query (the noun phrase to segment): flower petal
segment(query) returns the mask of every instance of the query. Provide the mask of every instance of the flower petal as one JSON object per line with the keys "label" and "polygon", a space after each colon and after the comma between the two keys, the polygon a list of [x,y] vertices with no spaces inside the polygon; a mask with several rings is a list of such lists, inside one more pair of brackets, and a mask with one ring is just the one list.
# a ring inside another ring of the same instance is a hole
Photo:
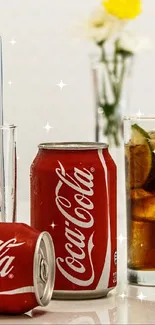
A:
{"label": "flower petal", "polygon": [[142,9],[142,4],[141,0],[104,0],[102,3],[103,6],[107,12],[119,18],[120,19],[133,19],[139,15],[141,13]]}

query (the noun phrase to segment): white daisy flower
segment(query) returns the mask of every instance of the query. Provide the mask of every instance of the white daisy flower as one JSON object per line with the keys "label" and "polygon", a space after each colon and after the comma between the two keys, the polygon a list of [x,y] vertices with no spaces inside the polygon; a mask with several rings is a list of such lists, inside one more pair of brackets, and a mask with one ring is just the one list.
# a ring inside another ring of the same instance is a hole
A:
{"label": "white daisy flower", "polygon": [[97,7],[92,13],[87,25],[87,33],[88,37],[92,39],[98,43],[102,42],[108,39],[118,32],[120,32],[124,26],[125,22],[126,24],[125,20],[120,20],[116,17],[111,15],[104,11],[103,7]]}

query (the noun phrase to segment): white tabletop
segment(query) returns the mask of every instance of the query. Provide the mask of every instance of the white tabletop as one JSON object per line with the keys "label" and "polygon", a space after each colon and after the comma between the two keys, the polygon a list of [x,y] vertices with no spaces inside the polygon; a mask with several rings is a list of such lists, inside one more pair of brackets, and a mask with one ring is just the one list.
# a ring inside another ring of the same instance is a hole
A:
{"label": "white tabletop", "polygon": [[[52,300],[48,306],[49,307],[43,308],[39,307],[35,309],[27,314],[20,316],[0,316],[0,324],[155,324],[155,289],[147,289],[135,287],[128,287],[128,297],[119,296],[118,293],[109,294],[107,298],[99,299],[95,300],[75,301],[60,301]],[[144,297],[142,301],[141,292],[142,290]]]}

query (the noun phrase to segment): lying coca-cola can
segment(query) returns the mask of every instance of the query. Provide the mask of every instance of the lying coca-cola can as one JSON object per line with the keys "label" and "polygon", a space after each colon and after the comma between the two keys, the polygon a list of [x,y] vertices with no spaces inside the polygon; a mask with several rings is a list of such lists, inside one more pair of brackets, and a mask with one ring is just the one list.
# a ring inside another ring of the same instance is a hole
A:
{"label": "lying coca-cola can", "polygon": [[41,233],[25,224],[15,223],[0,223],[0,313],[20,314],[28,311],[39,305],[42,306],[46,306],[49,302],[51,300],[55,276],[55,256],[53,243],[50,235],[46,232]]}
{"label": "lying coca-cola can", "polygon": [[41,231],[46,230],[50,233],[53,239],[56,253],[56,279],[54,289],[54,297],[61,299],[80,299],[106,296],[109,291],[116,286],[117,279],[116,268],[117,261],[116,240],[116,167],[108,151],[107,145],[99,143],[56,143],[39,144],[39,151],[31,167],[31,225]]}

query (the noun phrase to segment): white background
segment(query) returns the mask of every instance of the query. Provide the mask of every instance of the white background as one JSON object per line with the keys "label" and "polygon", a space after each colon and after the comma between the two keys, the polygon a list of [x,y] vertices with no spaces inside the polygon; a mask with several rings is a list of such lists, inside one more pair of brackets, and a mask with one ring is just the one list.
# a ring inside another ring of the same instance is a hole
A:
{"label": "white background", "polygon": [[[3,38],[4,85],[4,98],[5,122],[18,124],[18,154],[20,158],[18,162],[18,190],[19,220],[22,220],[24,213],[29,219],[29,171],[30,165],[37,151],[38,143],[46,141],[74,141],[81,140],[85,141],[94,140],[94,113],[92,87],[88,56],[84,43],[78,40],[75,30],[75,25],[86,17],[92,7],[100,2],[95,0],[0,0],[0,32]],[[136,112],[140,110],[147,114],[154,114],[155,90],[155,50],[154,46],[155,36],[155,0],[144,0],[144,13],[134,23],[133,28],[141,35],[148,36],[152,42],[152,50],[141,53],[137,58],[133,76],[133,87],[131,105],[131,111]],[[56,86],[61,80],[68,85],[61,90]],[[47,122],[53,127],[48,134],[44,128]],[[10,42],[12,38],[17,42],[13,46]],[[12,85],[7,84],[11,79]]]}

